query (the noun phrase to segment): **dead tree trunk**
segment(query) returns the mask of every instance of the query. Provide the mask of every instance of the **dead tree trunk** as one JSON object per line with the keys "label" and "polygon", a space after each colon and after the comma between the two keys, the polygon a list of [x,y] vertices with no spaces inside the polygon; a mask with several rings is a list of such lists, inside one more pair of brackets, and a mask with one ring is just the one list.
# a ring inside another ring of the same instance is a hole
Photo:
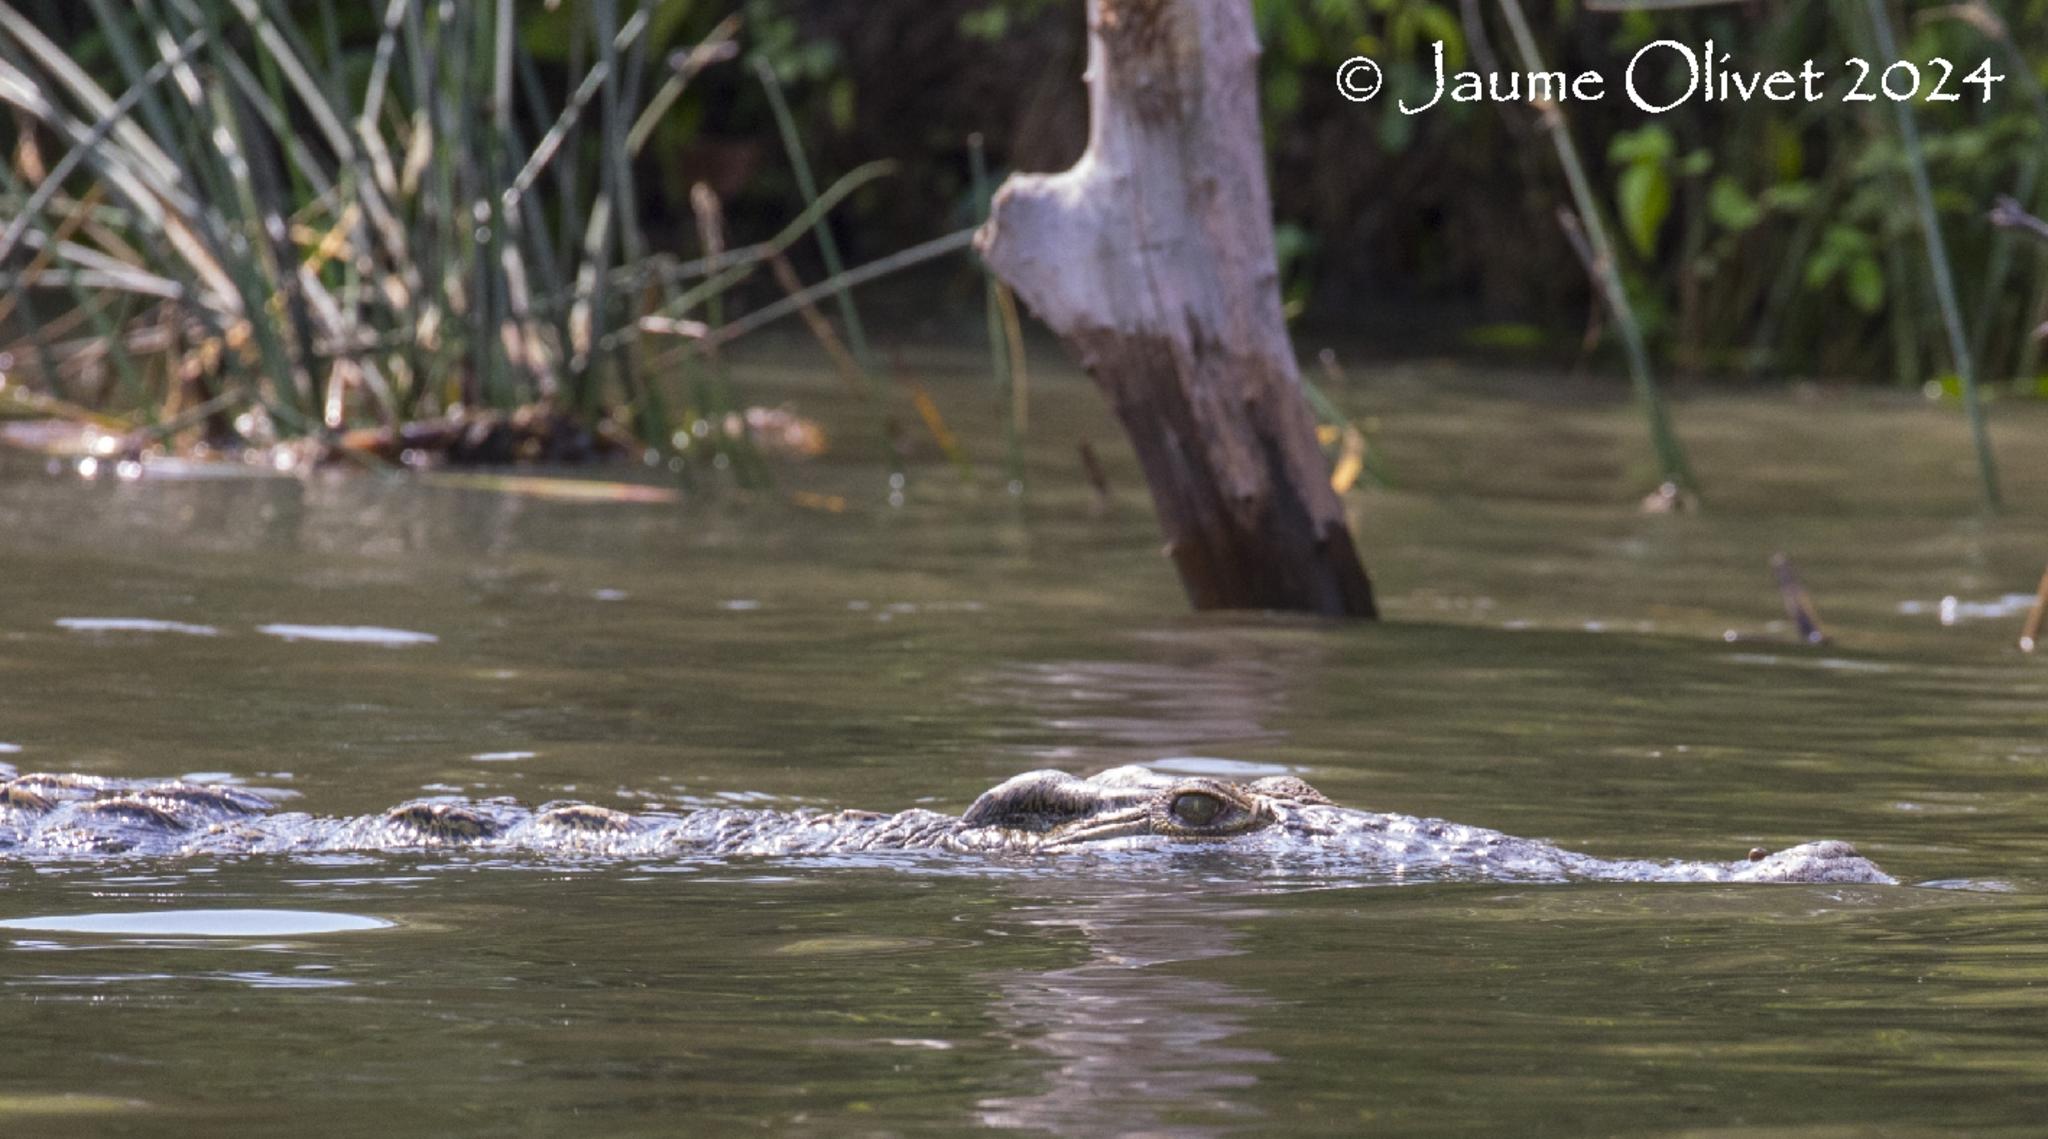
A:
{"label": "dead tree trunk", "polygon": [[1091,137],[1084,157],[1063,174],[1011,176],[1001,188],[976,245],[989,265],[1070,347],[1109,398],[1142,464],[1172,558],[1196,608],[1268,608],[1375,617],[1374,600],[1320,452],[1282,316],[1256,91],[1256,44],[1249,0],[1089,0]]}

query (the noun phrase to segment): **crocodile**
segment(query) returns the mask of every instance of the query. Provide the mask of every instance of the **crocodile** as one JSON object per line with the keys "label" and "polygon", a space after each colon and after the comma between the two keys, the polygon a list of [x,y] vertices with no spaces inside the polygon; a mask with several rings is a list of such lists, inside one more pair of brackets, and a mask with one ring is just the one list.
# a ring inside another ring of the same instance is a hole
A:
{"label": "crocodile", "polygon": [[1272,776],[1243,781],[1161,774],[1127,765],[1085,779],[1050,769],[1020,774],[983,793],[959,816],[919,808],[896,812],[708,808],[685,812],[632,814],[587,803],[558,802],[531,808],[507,799],[417,799],[372,816],[328,817],[279,810],[273,796],[243,786],[29,773],[0,781],[0,856],[32,858],[330,853],[461,849],[484,853],[617,858],[843,854],[892,851],[1031,857],[1079,853],[1214,850],[1394,880],[1448,879],[1884,883],[1895,881],[1842,841],[1809,842],[1773,853],[1756,850],[1730,862],[1601,858],[1471,825],[1342,807],[1296,776]]}

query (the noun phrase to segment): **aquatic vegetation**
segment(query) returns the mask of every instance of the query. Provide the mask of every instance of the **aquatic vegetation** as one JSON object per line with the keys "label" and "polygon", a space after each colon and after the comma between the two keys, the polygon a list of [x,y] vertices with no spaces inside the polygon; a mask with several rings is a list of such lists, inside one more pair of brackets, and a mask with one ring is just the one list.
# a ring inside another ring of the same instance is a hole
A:
{"label": "aquatic vegetation", "polygon": [[[875,320],[851,300],[856,284],[963,251],[994,179],[1077,139],[1079,22],[1046,0],[968,0],[930,18],[930,58],[884,67],[886,48],[840,35],[856,15],[820,0],[711,5],[635,0],[550,5],[154,0],[11,0],[0,8],[0,143],[0,373],[0,418],[23,417],[27,394],[58,418],[102,417],[118,451],[400,435],[402,425],[540,419],[574,426],[597,452],[689,469],[696,455],[752,482],[769,477],[753,437],[726,429],[746,408],[719,350],[773,321],[802,316],[865,403],[863,438],[892,473],[903,464],[899,425],[940,422],[876,363]],[[2042,212],[2043,54],[2024,33],[2048,15],[2042,0],[1970,0],[1895,20],[1900,58],[1984,61],[2006,78],[1995,100],[1916,106],[1918,140],[1902,138],[1888,108],[1833,103],[1822,113],[1752,100],[1686,106],[1648,120],[1620,99],[1570,105],[1582,176],[1561,178],[1526,107],[1444,103],[1422,117],[1358,109],[1329,90],[1328,67],[1357,51],[1383,60],[1390,97],[1426,101],[1436,53],[1456,72],[1502,73],[1515,62],[1500,4],[1420,0],[1341,4],[1253,0],[1285,311],[1309,320],[1448,303],[1496,353],[1610,355],[1643,389],[1662,479],[1683,486],[1684,459],[1649,378],[1719,373],[1884,378],[1939,398],[2039,393],[2048,257],[1980,219],[1995,194]],[[1537,57],[1565,74],[1608,73],[1657,38],[1727,45],[1751,71],[1878,48],[1861,6],[1589,0],[1522,7]],[[985,441],[955,431],[948,454],[1003,451],[1011,486],[1030,399],[1017,301],[991,283],[980,299],[1003,437]],[[681,178],[678,155],[714,143],[732,153]],[[1068,43],[1033,65],[1045,82],[1026,91],[1013,55]],[[1977,430],[1986,494],[1996,493],[1988,446]],[[1552,223],[1568,202],[1584,240]],[[1011,107],[988,101],[994,87],[1030,95]],[[933,117],[904,130],[910,86],[917,108]],[[382,446],[349,450],[359,462],[393,458]],[[1322,419],[1341,434],[1343,391]],[[1946,268],[1915,250],[1935,238]]]}
{"label": "aquatic vegetation", "polygon": [[[62,419],[67,408],[116,410],[135,444],[233,447],[315,437],[346,453],[395,459],[399,450],[476,461],[620,454],[752,454],[752,434],[725,428],[743,409],[719,369],[696,358],[742,333],[719,319],[721,297],[814,233],[834,266],[825,291],[845,296],[826,215],[890,169],[871,162],[819,190],[803,166],[803,208],[767,242],[730,250],[713,234],[693,261],[655,251],[635,163],[694,78],[737,55],[738,17],[718,23],[701,42],[665,51],[676,24],[655,7],[598,1],[559,18],[522,20],[512,5],[384,3],[372,25],[345,33],[336,4],[308,14],[269,0],[203,6],[183,0],[91,0],[93,26],[62,41],[10,4],[0,4],[0,98],[17,112],[0,239],[0,369]],[[444,424],[453,450],[403,438],[415,424]],[[461,441],[480,432],[506,445],[461,451]],[[865,353],[855,310],[841,299],[851,339]]]}

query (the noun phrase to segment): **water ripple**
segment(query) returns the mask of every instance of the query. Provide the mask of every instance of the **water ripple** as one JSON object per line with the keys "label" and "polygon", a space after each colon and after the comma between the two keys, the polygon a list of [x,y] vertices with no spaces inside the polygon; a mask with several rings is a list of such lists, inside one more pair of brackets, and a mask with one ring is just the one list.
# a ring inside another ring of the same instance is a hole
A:
{"label": "water ripple", "polygon": [[398,647],[438,643],[439,637],[428,633],[372,626],[269,624],[257,627],[257,632],[291,641],[311,641]]}

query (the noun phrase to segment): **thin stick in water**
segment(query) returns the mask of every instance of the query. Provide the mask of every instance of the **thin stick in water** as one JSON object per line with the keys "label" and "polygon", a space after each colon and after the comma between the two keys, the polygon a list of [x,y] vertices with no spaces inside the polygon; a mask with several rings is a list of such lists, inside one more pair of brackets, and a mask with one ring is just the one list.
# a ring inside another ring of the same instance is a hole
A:
{"label": "thin stick in water", "polygon": [[1019,311],[1012,291],[1007,284],[997,281],[995,295],[1007,346],[1011,395],[1009,412],[1011,425],[1019,436],[1028,431],[1030,382]]}
{"label": "thin stick in water", "polygon": [[2024,623],[2018,644],[2022,652],[2030,653],[2035,652],[2043,626],[2044,617],[2048,617],[2048,570],[2045,570],[2037,588],[2037,594]]}
{"label": "thin stick in water", "polygon": [[[836,368],[855,396],[864,399],[869,396],[859,365],[852,357],[826,317],[808,300],[799,303],[798,310],[805,324],[833,362]],[[804,293],[803,283],[784,255],[778,252],[770,260],[773,273],[786,295],[796,299]]]}
{"label": "thin stick in water", "polygon": [[1089,439],[1083,438],[1078,441],[1079,458],[1084,472],[1094,493],[1093,512],[1100,515],[1108,512],[1114,505],[1107,474]]}
{"label": "thin stick in water", "polygon": [[964,483],[971,486],[975,478],[974,468],[958,438],[948,425],[936,403],[924,386],[908,373],[899,354],[893,360],[895,377],[908,393],[916,410],[941,452],[953,465]]}
{"label": "thin stick in water", "polygon": [[1780,590],[1787,617],[1796,624],[1800,641],[1809,645],[1820,645],[1828,641],[1815,608],[1790,558],[1781,552],[1773,555],[1769,562]]}
{"label": "thin stick in water", "polygon": [[2017,199],[2007,196],[2000,196],[1987,216],[1994,226],[2004,229],[2016,230],[2043,242],[2048,242],[2048,223],[2026,211]]}

